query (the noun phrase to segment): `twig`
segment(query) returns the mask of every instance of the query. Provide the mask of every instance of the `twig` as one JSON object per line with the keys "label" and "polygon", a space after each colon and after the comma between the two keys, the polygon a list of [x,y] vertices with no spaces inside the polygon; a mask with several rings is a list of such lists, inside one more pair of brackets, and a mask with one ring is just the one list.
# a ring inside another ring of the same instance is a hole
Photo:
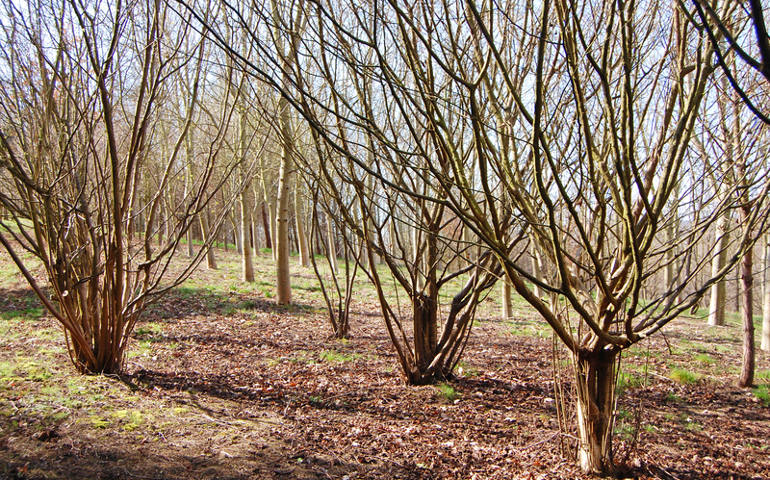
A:
{"label": "twig", "polygon": [[562,434],[562,432],[557,432],[544,439],[530,444],[518,449],[520,451],[524,451],[544,443],[546,443],[550,441],[554,438]]}
{"label": "twig", "polygon": [[371,455],[363,455],[363,457],[374,459],[386,462],[389,462],[401,468],[406,469],[406,467],[402,464],[394,460],[384,457],[377,456]]}
{"label": "twig", "polygon": [[[647,468],[648,472],[657,477],[655,478],[660,478],[664,480],[679,480],[679,478],[670,473],[661,467],[652,465]],[[658,470],[664,476],[659,476],[657,472],[653,472],[652,469]]]}

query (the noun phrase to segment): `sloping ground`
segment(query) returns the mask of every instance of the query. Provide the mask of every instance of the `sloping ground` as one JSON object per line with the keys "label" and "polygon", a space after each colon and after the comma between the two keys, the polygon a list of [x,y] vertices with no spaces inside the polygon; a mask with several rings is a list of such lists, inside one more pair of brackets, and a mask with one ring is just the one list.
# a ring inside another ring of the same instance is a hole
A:
{"label": "sloping ground", "polygon": [[[570,386],[566,359],[554,361],[551,335],[520,306],[519,318],[507,322],[495,317],[496,307],[489,299],[476,326],[457,379],[445,386],[405,387],[371,294],[357,294],[351,341],[332,341],[311,272],[295,267],[295,307],[277,308],[269,297],[272,267],[266,258],[257,266],[261,281],[251,286],[237,282],[237,259],[228,256],[220,272],[202,272],[147,313],[137,329],[125,377],[77,376],[69,366],[58,325],[43,315],[30,291],[15,279],[4,279],[0,290],[0,478],[231,479],[439,479],[584,478],[568,459],[575,438],[558,428],[554,377],[566,392]],[[625,354],[614,456],[628,477],[676,479],[726,478],[745,479],[770,478],[770,408],[753,392],[733,387],[738,365],[737,328],[704,329],[700,319],[684,319],[665,335]],[[760,382],[770,382],[770,357],[759,354]]]}

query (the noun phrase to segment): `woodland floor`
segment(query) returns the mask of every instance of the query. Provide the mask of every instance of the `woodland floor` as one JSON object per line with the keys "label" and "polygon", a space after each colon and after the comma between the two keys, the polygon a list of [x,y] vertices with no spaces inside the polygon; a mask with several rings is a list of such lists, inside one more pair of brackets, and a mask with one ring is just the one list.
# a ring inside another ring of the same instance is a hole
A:
{"label": "woodland floor", "polygon": [[[312,270],[293,266],[294,306],[279,309],[271,299],[273,268],[268,254],[258,258],[256,284],[239,282],[237,256],[219,251],[220,270],[199,269],[190,281],[145,313],[134,334],[124,377],[78,376],[68,362],[63,335],[16,273],[5,252],[0,253],[0,478],[48,479],[512,479],[583,478],[570,457],[575,438],[558,428],[554,377],[567,393],[571,389],[566,359],[553,360],[552,334],[525,305],[518,304],[514,320],[500,320],[495,290],[484,303],[456,378],[447,385],[404,386],[372,291],[361,275],[353,306],[352,337],[349,341],[331,341],[321,298]],[[739,362],[739,329],[734,317],[729,327],[707,328],[702,318],[682,318],[662,334],[624,354],[614,457],[628,478],[694,479],[770,479],[770,355],[758,353],[757,390],[735,388]]]}

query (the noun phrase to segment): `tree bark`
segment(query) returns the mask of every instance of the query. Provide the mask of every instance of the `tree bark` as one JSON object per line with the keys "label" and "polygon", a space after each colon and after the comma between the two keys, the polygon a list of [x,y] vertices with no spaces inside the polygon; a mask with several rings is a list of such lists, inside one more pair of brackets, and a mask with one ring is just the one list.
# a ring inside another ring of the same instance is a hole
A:
{"label": "tree bark", "polygon": [[240,195],[240,227],[242,251],[242,277],[245,282],[254,282],[254,273],[252,259],[252,252],[250,246],[250,241],[249,236],[251,221],[248,205],[247,191],[245,188]]}
{"label": "tree bark", "polygon": [[[663,274],[664,272],[663,284],[661,285],[662,291],[659,293],[666,294],[671,289],[674,276],[674,252],[672,248],[668,248],[665,252],[664,260],[665,264]],[[672,245],[674,240],[674,225],[672,220],[665,228],[666,244],[668,245]],[[676,216],[676,213],[672,214]]]}
{"label": "tree bark", "polygon": [[299,185],[295,185],[295,216],[297,240],[300,259],[300,262],[303,267],[310,267],[310,261],[308,243],[305,226],[305,220],[302,196],[300,193]]}
{"label": "tree bark", "polygon": [[239,211],[237,222],[235,216],[235,212],[233,212],[232,221],[233,232],[232,232],[236,250],[239,255],[243,255],[242,234],[242,220],[240,217],[240,213]]}
{"label": "tree bark", "polygon": [[253,250],[255,255],[256,255],[259,249],[257,234],[257,224],[253,214],[253,212],[251,216],[251,221],[249,227],[249,233],[250,245]]}
{"label": "tree bark", "polygon": [[[743,340],[742,369],[739,381],[739,386],[744,387],[752,386],[754,381],[755,359],[755,336],[753,320],[753,248],[748,248],[741,262],[741,287],[743,330]],[[745,204],[740,208],[742,219],[745,221],[751,213],[749,206]]]}
{"label": "tree bark", "polygon": [[502,311],[503,319],[509,319],[513,316],[512,313],[512,290],[511,285],[507,278],[508,277],[503,277],[501,284],[502,306]]}
{"label": "tree bark", "polygon": [[207,268],[211,270],[217,270],[217,265],[213,249],[214,245],[214,241],[211,241],[209,246],[209,241],[211,233],[209,229],[208,210],[206,210],[199,215],[199,221],[204,244],[206,249],[207,249],[206,254]]}
{"label": "tree bark", "polygon": [[763,295],[763,324],[761,338],[761,349],[764,351],[770,351],[770,276],[768,273],[768,268],[770,268],[770,234],[765,235],[765,241],[763,247],[764,252],[763,273],[764,294]]}
{"label": "tree bark", "polygon": [[435,299],[431,298],[427,295],[419,294],[413,299],[413,318],[415,349],[415,362],[417,369],[417,375],[414,379],[410,379],[410,383],[424,383],[424,379],[422,379],[422,373],[426,371],[436,354],[437,342],[437,305]]}
{"label": "tree bark", "polygon": [[192,227],[189,227],[186,233],[186,251],[188,258],[192,258],[194,255],[193,238],[192,231]]}
{"label": "tree bark", "polygon": [[611,450],[612,430],[614,421],[613,414],[615,398],[615,373],[619,363],[618,354],[613,350],[602,349],[597,352],[580,352],[576,359],[577,418],[579,443],[578,444],[578,462],[583,472],[595,474],[606,474],[612,472]]}
{"label": "tree bark", "polygon": [[[708,325],[713,326],[720,326],[724,325],[726,288],[726,279],[722,279],[710,287],[710,293]],[[727,255],[726,249],[728,242],[728,220],[727,216],[723,214],[718,218],[716,228],[716,233],[719,237],[715,243],[715,252],[712,261],[712,276],[716,276],[725,264]]]}
{"label": "tree bark", "polygon": [[288,102],[282,97],[279,103],[282,144],[282,155],[279,173],[277,201],[278,205],[276,222],[277,226],[276,244],[277,256],[276,260],[277,278],[277,304],[291,304],[291,292],[289,258],[289,223],[290,219],[289,202],[289,187],[292,175],[292,163],[293,141],[290,123]]}
{"label": "tree bark", "polygon": [[274,262],[277,262],[278,258],[277,251],[278,253],[277,240],[278,233],[277,212],[277,208],[275,202],[271,202],[268,206],[269,219],[270,223],[271,235],[272,250],[271,251]]}
{"label": "tree bark", "polygon": [[327,213],[326,218],[327,232],[328,256],[333,274],[337,274],[338,270],[337,256],[335,236],[333,226],[333,221]]}
{"label": "tree bark", "polygon": [[262,203],[262,214],[261,212],[266,248],[267,248],[272,250],[273,246],[271,238],[271,224],[269,220],[266,205],[266,203]]}
{"label": "tree bark", "polygon": [[[531,257],[532,263],[533,276],[538,279],[541,279],[542,273],[542,261],[539,252],[533,243],[530,248]],[[533,294],[538,298],[542,298],[542,293],[540,287],[534,284],[533,289]]]}

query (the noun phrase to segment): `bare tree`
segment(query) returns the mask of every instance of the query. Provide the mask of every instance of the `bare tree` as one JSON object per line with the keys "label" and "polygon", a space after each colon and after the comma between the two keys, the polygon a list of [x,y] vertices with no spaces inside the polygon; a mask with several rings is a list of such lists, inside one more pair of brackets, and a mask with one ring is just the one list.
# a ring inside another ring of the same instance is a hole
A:
{"label": "bare tree", "polygon": [[762,340],[760,346],[761,349],[767,352],[770,351],[770,275],[767,274],[770,269],[770,234],[766,233],[762,243]]}
{"label": "bare tree", "polygon": [[[211,128],[208,152],[184,195],[171,199],[172,182],[180,172],[179,154],[190,132],[204,78],[205,42],[200,36],[187,51],[184,38],[192,34],[187,22],[158,1],[101,8],[98,2],[74,2],[12,4],[6,5],[2,59],[2,115],[0,119],[0,202],[12,215],[0,225],[0,241],[45,306],[64,328],[70,356],[79,372],[108,373],[121,371],[129,336],[142,310],[153,300],[186,277],[200,258],[200,252],[180,274],[168,279],[168,265],[196,215],[204,208],[217,185],[212,184],[212,173],[229,111],[225,110]],[[182,124],[173,132],[175,139],[165,158],[153,157],[164,138],[156,128],[156,121],[164,116],[164,85],[188,63],[194,65],[193,89]],[[19,254],[23,249],[41,260],[49,286],[40,285]],[[158,168],[153,176],[142,174],[152,160]],[[152,238],[165,233],[161,246],[152,246]],[[144,231],[137,235],[137,222],[141,215]]]}
{"label": "bare tree", "polygon": [[[518,294],[534,308],[572,354],[575,372],[579,465],[588,472],[610,472],[616,381],[622,351],[655,333],[699,302],[712,285],[734,268],[766,223],[768,186],[765,174],[713,188],[704,179],[721,168],[719,158],[703,158],[690,144],[713,70],[714,44],[691,25],[679,5],[655,1],[642,4],[606,0],[580,4],[566,0],[522,4],[486,2],[403,2],[392,0],[360,6],[318,1],[308,6],[310,22],[297,52],[308,64],[287,70],[267,37],[252,27],[252,39],[269,68],[240,59],[256,77],[278,89],[312,128],[318,144],[321,174],[330,199],[345,199],[334,187],[342,184],[352,186],[365,219],[346,219],[346,225],[368,244],[369,255],[380,254],[412,302],[414,349],[408,344],[387,298],[380,303],[408,379],[416,384],[426,379],[425,360],[435,365],[434,333],[429,318],[444,252],[471,253],[458,238],[475,238],[486,246],[461,293],[454,297],[441,339],[455,334],[449,327],[456,308],[472,308],[499,267]],[[718,271],[707,271],[721,235],[715,232],[718,217],[741,206],[746,190],[756,199],[725,246],[733,253]],[[535,275],[520,262],[524,237],[530,239],[543,267]],[[674,260],[689,267],[673,272],[662,292],[658,280]],[[458,218],[465,233],[456,238],[442,230]],[[677,215],[677,235],[664,235]],[[375,285],[383,285],[375,268],[368,273]],[[705,244],[706,255],[697,256],[696,244]],[[241,14],[249,6],[229,4]],[[390,242],[381,235],[393,230]]]}

